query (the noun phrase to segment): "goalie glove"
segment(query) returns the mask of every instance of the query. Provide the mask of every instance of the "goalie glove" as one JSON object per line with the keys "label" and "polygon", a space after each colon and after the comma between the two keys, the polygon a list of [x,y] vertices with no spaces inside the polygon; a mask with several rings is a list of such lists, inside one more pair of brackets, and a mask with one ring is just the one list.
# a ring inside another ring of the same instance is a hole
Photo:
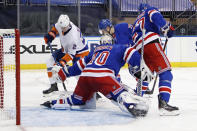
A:
{"label": "goalie glove", "polygon": [[161,29],[164,36],[164,37],[168,37],[169,38],[173,36],[174,34],[174,30],[175,30],[173,26],[172,26],[170,22],[166,22],[166,26],[165,24]]}
{"label": "goalie glove", "polygon": [[150,70],[146,65],[144,62],[142,69],[142,71],[140,70],[135,70],[137,69],[135,68],[134,66],[132,71],[129,67],[130,74],[131,73],[133,73],[133,76],[138,79],[141,79],[141,73],[143,75],[142,78],[143,81],[147,81],[149,83],[154,79],[154,75],[153,74]]}
{"label": "goalie glove", "polygon": [[143,81],[147,81],[149,83],[154,79],[154,75],[153,74],[150,70],[145,64],[142,70],[142,74],[143,76],[142,77]]}
{"label": "goalie glove", "polygon": [[52,76],[54,80],[58,83],[64,82],[66,79],[69,73],[68,72],[67,66],[62,67],[58,65],[54,65],[56,66],[53,66],[52,71],[53,76]]}

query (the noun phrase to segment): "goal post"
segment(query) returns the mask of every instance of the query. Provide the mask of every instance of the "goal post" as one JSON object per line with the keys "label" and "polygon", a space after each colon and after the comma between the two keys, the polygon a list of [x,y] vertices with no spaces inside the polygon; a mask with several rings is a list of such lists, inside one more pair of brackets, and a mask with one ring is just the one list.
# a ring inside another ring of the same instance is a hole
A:
{"label": "goal post", "polygon": [[16,122],[16,125],[20,125],[20,33],[18,29],[0,29],[0,124],[2,121],[2,123],[8,120],[12,120]]}

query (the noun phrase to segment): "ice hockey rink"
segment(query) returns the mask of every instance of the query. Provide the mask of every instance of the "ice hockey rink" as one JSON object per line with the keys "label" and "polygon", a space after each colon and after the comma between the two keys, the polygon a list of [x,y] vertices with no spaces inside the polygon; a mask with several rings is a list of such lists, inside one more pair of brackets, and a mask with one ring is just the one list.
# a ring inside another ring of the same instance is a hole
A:
{"label": "ice hockey rink", "polygon": [[[45,70],[22,70],[21,73],[21,126],[16,126],[12,123],[7,122],[0,125],[0,131],[67,131],[132,131],[176,131],[196,131],[197,129],[196,123],[197,119],[197,78],[196,76],[197,72],[197,68],[173,68],[172,74],[173,72],[174,78],[172,84],[172,91],[171,100],[169,104],[179,106],[181,114],[178,116],[159,116],[157,106],[157,100],[158,88],[156,88],[154,94],[150,97],[147,98],[150,100],[150,108],[148,113],[146,117],[136,119],[120,111],[120,109],[112,104],[110,101],[104,98],[97,100],[97,110],[88,110],[84,111],[78,110],[57,110],[45,109],[39,106],[43,101],[42,90],[47,89],[49,86],[47,75]],[[134,88],[136,83],[134,79],[130,75],[126,69],[121,69],[120,73],[123,83],[124,83]],[[76,78],[69,78],[66,83],[67,89],[71,91],[73,90],[76,84]],[[58,85],[61,87],[61,84]]]}

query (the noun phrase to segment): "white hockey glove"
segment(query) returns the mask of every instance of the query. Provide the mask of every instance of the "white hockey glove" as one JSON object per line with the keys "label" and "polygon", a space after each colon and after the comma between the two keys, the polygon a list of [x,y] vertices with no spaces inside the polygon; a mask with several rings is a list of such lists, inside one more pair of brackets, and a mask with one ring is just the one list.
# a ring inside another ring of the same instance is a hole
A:
{"label": "white hockey glove", "polygon": [[144,62],[143,67],[141,73],[142,74],[142,78],[143,80],[148,82],[149,83],[154,79],[154,75],[150,70]]}
{"label": "white hockey glove", "polygon": [[173,36],[174,34],[174,30],[175,30],[171,24],[170,22],[166,22],[166,25],[163,27],[161,29],[164,36],[164,37],[168,37],[169,38]]}
{"label": "white hockey glove", "polygon": [[143,65],[142,71],[139,70],[139,67],[131,67],[130,65],[129,70],[130,74],[134,76],[135,78],[140,79],[141,79],[141,73],[143,75],[142,78],[143,80],[148,82],[149,84],[151,82],[154,77],[153,73],[152,73],[145,63]]}
{"label": "white hockey glove", "polygon": [[67,76],[66,74],[68,74],[68,70],[66,66],[63,67],[56,65],[54,67],[53,65],[52,72],[53,76],[52,76],[54,80],[58,83],[60,83],[66,80]]}

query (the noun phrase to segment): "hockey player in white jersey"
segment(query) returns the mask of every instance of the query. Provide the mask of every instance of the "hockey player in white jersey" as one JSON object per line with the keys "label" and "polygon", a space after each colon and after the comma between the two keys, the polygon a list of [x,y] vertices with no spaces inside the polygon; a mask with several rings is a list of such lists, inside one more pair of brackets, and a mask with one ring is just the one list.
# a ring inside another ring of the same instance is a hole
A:
{"label": "hockey player in white jersey", "polygon": [[49,89],[43,91],[43,94],[48,94],[54,91],[58,91],[58,87],[56,82],[53,80],[52,76],[52,72],[51,70],[55,63],[55,61],[59,62],[60,64],[64,65],[69,62],[75,63],[74,62],[81,57],[87,56],[89,52],[88,47],[89,46],[85,44],[85,41],[79,28],[71,22],[68,16],[64,14],[61,14],[56,24],[54,24],[52,28],[44,37],[45,43],[50,45],[57,35],[59,35],[60,42],[61,46],[61,48],[55,51],[50,57],[47,61],[47,71],[49,79],[51,86]]}

